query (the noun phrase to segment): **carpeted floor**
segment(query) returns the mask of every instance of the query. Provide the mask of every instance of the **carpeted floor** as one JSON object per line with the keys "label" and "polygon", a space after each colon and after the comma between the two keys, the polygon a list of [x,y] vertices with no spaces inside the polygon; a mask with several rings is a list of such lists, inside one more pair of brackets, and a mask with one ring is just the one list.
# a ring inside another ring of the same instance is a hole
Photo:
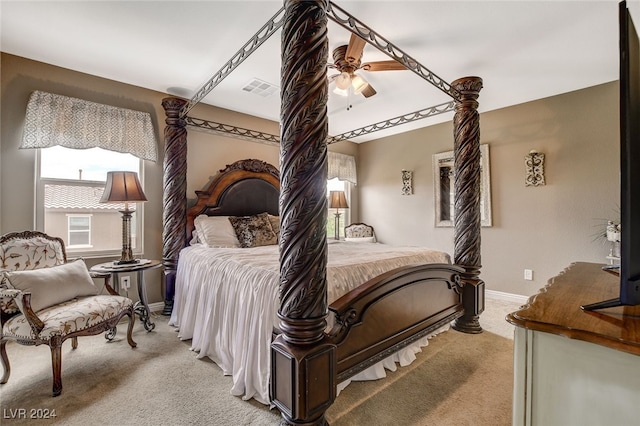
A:
{"label": "carpeted floor", "polygon": [[467,425],[510,425],[512,401],[512,341],[488,332],[477,335],[464,335],[452,330],[434,338],[415,363],[389,374],[383,381],[352,383],[339,397],[326,416],[332,425],[436,425],[440,426]]}
{"label": "carpeted floor", "polygon": [[[224,376],[212,361],[196,359],[187,342],[180,342],[173,328],[167,325],[167,317],[155,316],[156,329],[148,334],[138,321],[133,335],[139,347],[132,349],[127,345],[122,326],[115,340],[109,343],[101,336],[79,338],[79,348],[73,352],[69,341],[63,346],[63,395],[51,398],[51,376],[50,353],[48,347],[26,347],[11,343],[6,346],[12,369],[10,381],[0,387],[1,425],[15,425],[35,422],[31,415],[39,416],[55,411],[55,419],[38,420],[36,424],[95,425],[153,425],[157,424],[266,425],[279,424],[280,414],[254,401],[244,401],[229,394],[232,378]],[[342,392],[327,413],[327,418],[332,425],[457,425],[511,425],[512,382],[512,340],[501,336],[512,337],[512,329],[504,320],[504,315],[518,308],[517,304],[487,300],[487,310],[481,319],[485,332],[478,335],[468,335],[451,330],[433,338],[413,364],[390,373],[387,378],[373,382],[353,383]]]}

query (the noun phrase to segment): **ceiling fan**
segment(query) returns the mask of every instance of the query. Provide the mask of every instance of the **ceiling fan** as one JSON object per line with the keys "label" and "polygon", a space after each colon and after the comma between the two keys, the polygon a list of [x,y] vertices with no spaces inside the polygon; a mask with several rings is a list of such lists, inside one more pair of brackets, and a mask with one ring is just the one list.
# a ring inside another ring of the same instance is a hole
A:
{"label": "ceiling fan", "polygon": [[335,83],[336,87],[333,92],[343,96],[349,95],[349,89],[353,87],[353,92],[357,94],[361,94],[366,98],[373,96],[377,93],[373,87],[361,76],[355,72],[361,69],[369,72],[378,71],[406,70],[405,66],[394,60],[377,61],[361,63],[364,47],[366,43],[363,39],[354,34],[352,34],[348,45],[341,45],[334,49],[333,54],[334,63],[328,66],[334,68],[341,73],[328,76],[330,83]]}

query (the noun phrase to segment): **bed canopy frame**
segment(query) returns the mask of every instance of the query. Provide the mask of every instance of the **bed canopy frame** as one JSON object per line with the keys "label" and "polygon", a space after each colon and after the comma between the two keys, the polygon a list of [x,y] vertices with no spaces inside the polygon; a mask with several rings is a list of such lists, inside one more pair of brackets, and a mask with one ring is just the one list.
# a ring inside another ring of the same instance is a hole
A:
{"label": "bed canopy frame", "polygon": [[[453,328],[466,333],[480,333],[479,316],[484,309],[484,284],[480,277],[480,166],[478,96],[483,84],[480,77],[463,77],[449,84],[393,44],[332,2],[324,0],[284,0],[284,6],[189,100],[173,97],[164,99],[162,105],[166,112],[163,203],[163,258],[166,280],[165,314],[171,312],[179,252],[185,246],[187,203],[186,191],[187,151],[187,126],[239,138],[280,146],[280,183],[279,210],[281,223],[280,254],[281,271],[279,316],[281,333],[272,344],[272,361],[278,368],[278,374],[272,377],[272,400],[282,413],[283,424],[325,424],[324,413],[335,397],[335,376],[320,378],[313,376],[315,368],[329,372],[336,348],[325,333],[327,312],[326,263],[326,211],[327,145],[333,143],[454,110],[455,203],[454,244],[453,262],[460,270],[463,314],[454,321]],[[327,22],[328,18],[357,35],[452,98],[449,102],[394,118],[332,137],[328,135],[326,106],[328,93],[327,66],[328,51]],[[188,112],[267,39],[281,27],[281,135],[277,136],[188,116]]]}

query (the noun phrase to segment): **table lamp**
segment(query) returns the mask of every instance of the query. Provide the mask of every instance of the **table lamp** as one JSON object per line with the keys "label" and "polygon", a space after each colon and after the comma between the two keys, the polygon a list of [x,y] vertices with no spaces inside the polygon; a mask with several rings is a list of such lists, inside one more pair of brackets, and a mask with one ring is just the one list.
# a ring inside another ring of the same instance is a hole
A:
{"label": "table lamp", "polygon": [[336,208],[335,219],[335,239],[339,241],[340,218],[340,214],[339,209],[345,209],[349,207],[347,203],[344,191],[330,191],[329,202],[329,208]]}
{"label": "table lamp", "polygon": [[121,210],[122,216],[122,251],[120,260],[114,262],[117,264],[130,264],[139,262],[133,258],[131,243],[131,219],[132,213],[136,210],[129,210],[129,202],[140,202],[147,201],[136,172],[126,171],[111,171],[107,173],[107,178],[104,191],[100,201],[102,203],[120,203],[124,202],[124,210]]}

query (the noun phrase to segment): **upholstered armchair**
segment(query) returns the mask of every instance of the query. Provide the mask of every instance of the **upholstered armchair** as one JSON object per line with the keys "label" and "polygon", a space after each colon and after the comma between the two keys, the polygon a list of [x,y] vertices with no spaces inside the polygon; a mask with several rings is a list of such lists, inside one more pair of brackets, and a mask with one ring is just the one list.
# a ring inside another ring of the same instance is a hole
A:
{"label": "upholstered armchair", "polygon": [[2,333],[0,337],[0,357],[4,371],[0,384],[6,383],[10,375],[10,366],[6,348],[7,341],[13,341],[23,345],[48,345],[51,351],[53,375],[53,396],[58,396],[62,392],[61,369],[61,347],[65,340],[72,338],[72,348],[77,349],[77,336],[97,335],[106,331],[106,339],[112,340],[116,332],[116,326],[123,316],[128,315],[127,341],[132,348],[136,345],[131,336],[135,319],[132,299],[121,296],[111,287],[106,274],[94,274],[95,278],[104,278],[104,284],[108,294],[99,294],[100,290],[94,283],[91,274],[82,259],[68,262],[64,243],[61,239],[36,231],[25,231],[6,234],[0,237],[0,316]]}
{"label": "upholstered armchair", "polygon": [[373,226],[362,223],[353,223],[345,227],[345,241],[371,242],[376,242],[375,234]]}

